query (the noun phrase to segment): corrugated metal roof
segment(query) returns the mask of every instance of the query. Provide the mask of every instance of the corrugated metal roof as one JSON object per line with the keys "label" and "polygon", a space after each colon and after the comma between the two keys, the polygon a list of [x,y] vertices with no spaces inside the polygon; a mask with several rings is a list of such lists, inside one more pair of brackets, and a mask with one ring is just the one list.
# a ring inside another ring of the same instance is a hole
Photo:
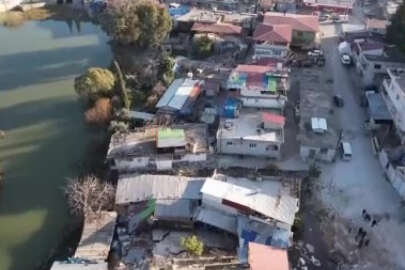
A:
{"label": "corrugated metal roof", "polygon": [[237,234],[237,220],[235,216],[231,216],[227,215],[224,213],[211,209],[205,208],[200,208],[200,209],[196,215],[195,219],[200,222],[213,226],[228,232],[235,234]]}
{"label": "corrugated metal roof", "polygon": [[275,248],[270,246],[249,242],[249,264],[251,270],[263,270],[267,269],[276,270],[289,270],[289,263],[287,250]]}
{"label": "corrugated metal roof", "polygon": [[202,83],[198,80],[186,79],[176,79],[170,86],[166,91],[163,96],[159,101],[156,106],[158,108],[164,107],[168,107],[176,110],[180,110],[186,102],[195,87],[199,87],[198,84]]}
{"label": "corrugated metal roof", "polygon": [[128,114],[130,118],[146,120],[144,121],[150,121],[154,119],[155,115],[153,114],[143,112],[135,111],[129,111]]}
{"label": "corrugated metal roof", "polygon": [[85,259],[93,261],[105,261],[108,256],[116,222],[117,212],[103,212],[101,218],[95,220],[91,222],[85,221],[84,227],[80,241],[75,253],[74,257]]}
{"label": "corrugated metal roof", "polygon": [[123,175],[118,181],[116,196],[116,204],[124,204],[144,201],[153,198],[159,200],[193,199],[201,199],[200,191],[205,178],[195,178],[178,176],[164,175],[151,175],[145,174],[143,175]]}
{"label": "corrugated metal roof", "polygon": [[166,106],[168,106],[169,103],[176,93],[178,88],[181,86],[185,79],[175,79],[169,87],[165,92],[161,98],[158,102],[156,106],[158,108]]}
{"label": "corrugated metal roof", "polygon": [[94,264],[84,264],[68,263],[55,261],[52,265],[51,270],[108,270],[108,264],[105,262]]}
{"label": "corrugated metal roof", "polygon": [[167,219],[172,220],[174,219],[191,220],[194,214],[194,211],[197,204],[197,200],[189,200],[182,199],[178,200],[156,200],[156,206],[154,216],[158,219]]}
{"label": "corrugated metal roof", "polygon": [[217,198],[224,199],[247,207],[261,214],[279,221],[292,225],[294,221],[295,214],[298,210],[298,199],[284,194],[278,193],[278,196],[272,196],[264,193],[260,190],[256,189],[251,189],[245,186],[238,186],[238,185],[216,180],[210,178],[205,181],[200,193],[208,194]]}

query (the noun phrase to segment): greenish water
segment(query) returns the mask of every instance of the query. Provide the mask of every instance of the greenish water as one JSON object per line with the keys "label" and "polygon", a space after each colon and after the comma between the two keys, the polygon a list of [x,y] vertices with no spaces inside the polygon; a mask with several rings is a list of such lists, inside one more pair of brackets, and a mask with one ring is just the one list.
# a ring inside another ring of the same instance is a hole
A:
{"label": "greenish water", "polygon": [[22,27],[14,29],[0,28],[0,130],[5,130],[8,136],[0,142],[0,165],[5,171],[5,183],[0,195],[0,270],[30,270],[40,263],[59,242],[68,217],[62,190],[66,178],[74,176],[76,165],[84,158],[85,150],[91,134],[83,123],[82,110],[73,89],[73,77],[90,66],[105,66],[110,63],[111,53],[107,43],[107,38],[99,28],[89,23],[80,24],[51,21],[25,23]]}

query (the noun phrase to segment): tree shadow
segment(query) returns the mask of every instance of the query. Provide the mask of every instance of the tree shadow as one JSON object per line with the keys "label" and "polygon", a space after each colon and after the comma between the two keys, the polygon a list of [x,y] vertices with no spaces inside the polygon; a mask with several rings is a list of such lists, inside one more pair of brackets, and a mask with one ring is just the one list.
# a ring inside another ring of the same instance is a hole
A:
{"label": "tree shadow", "polygon": [[0,83],[0,90],[8,90],[39,83],[53,81],[80,73],[90,66],[95,66],[100,63],[99,59],[105,58],[105,47],[97,45],[89,45],[87,46],[74,47],[72,48],[67,47],[50,50],[28,52],[6,55],[0,55]]}
{"label": "tree shadow", "polygon": [[[0,114],[0,129],[5,127],[10,131],[5,139],[0,142],[0,156],[5,175],[3,189],[0,195],[0,239],[15,238],[19,240],[17,244],[5,246],[0,245],[0,253],[7,252],[12,260],[11,265],[8,269],[14,270],[33,269],[49,255],[49,251],[55,248],[63,235],[68,218],[67,209],[62,189],[67,177],[74,177],[76,171],[72,169],[74,163],[84,158],[83,154],[90,137],[82,119],[82,112],[75,99],[51,98],[50,99],[28,102],[1,109]],[[32,137],[25,131],[21,132],[27,135],[22,138],[20,133],[17,138],[13,137],[15,130],[24,127],[32,127],[40,131],[42,135]],[[45,215],[39,224],[35,218],[21,219],[24,224],[20,224],[16,216],[29,214],[38,210]],[[29,145],[35,146],[27,152],[18,150]],[[38,225],[34,232],[30,227],[34,224]],[[13,115],[12,119],[7,119],[7,115]],[[8,148],[7,145],[12,145],[14,149]],[[54,129],[48,133],[46,129]],[[6,232],[11,235],[1,235]],[[0,265],[1,270],[5,267]]]}

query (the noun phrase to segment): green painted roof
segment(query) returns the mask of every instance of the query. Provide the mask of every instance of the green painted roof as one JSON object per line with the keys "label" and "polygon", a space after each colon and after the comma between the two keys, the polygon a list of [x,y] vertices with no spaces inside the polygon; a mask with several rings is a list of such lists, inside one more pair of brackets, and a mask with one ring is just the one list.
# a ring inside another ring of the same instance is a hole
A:
{"label": "green painted roof", "polygon": [[159,128],[158,130],[158,134],[157,143],[158,147],[174,147],[183,146],[186,144],[185,137],[184,129]]}

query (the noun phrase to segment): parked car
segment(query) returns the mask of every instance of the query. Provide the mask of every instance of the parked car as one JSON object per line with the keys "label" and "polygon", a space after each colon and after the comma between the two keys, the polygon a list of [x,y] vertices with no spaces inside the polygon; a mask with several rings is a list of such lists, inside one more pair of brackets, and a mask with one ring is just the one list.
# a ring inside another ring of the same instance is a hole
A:
{"label": "parked car", "polygon": [[341,151],[341,155],[342,159],[346,161],[350,161],[352,158],[352,148],[350,143],[345,141],[342,141],[340,145]]}
{"label": "parked car", "polygon": [[350,56],[351,55],[349,55],[345,53],[344,52],[341,56],[341,61],[343,65],[350,66],[352,64],[352,60]]}
{"label": "parked car", "polygon": [[335,105],[335,106],[339,107],[343,107],[344,106],[344,102],[343,98],[339,95],[334,95],[333,97],[333,101]]}

